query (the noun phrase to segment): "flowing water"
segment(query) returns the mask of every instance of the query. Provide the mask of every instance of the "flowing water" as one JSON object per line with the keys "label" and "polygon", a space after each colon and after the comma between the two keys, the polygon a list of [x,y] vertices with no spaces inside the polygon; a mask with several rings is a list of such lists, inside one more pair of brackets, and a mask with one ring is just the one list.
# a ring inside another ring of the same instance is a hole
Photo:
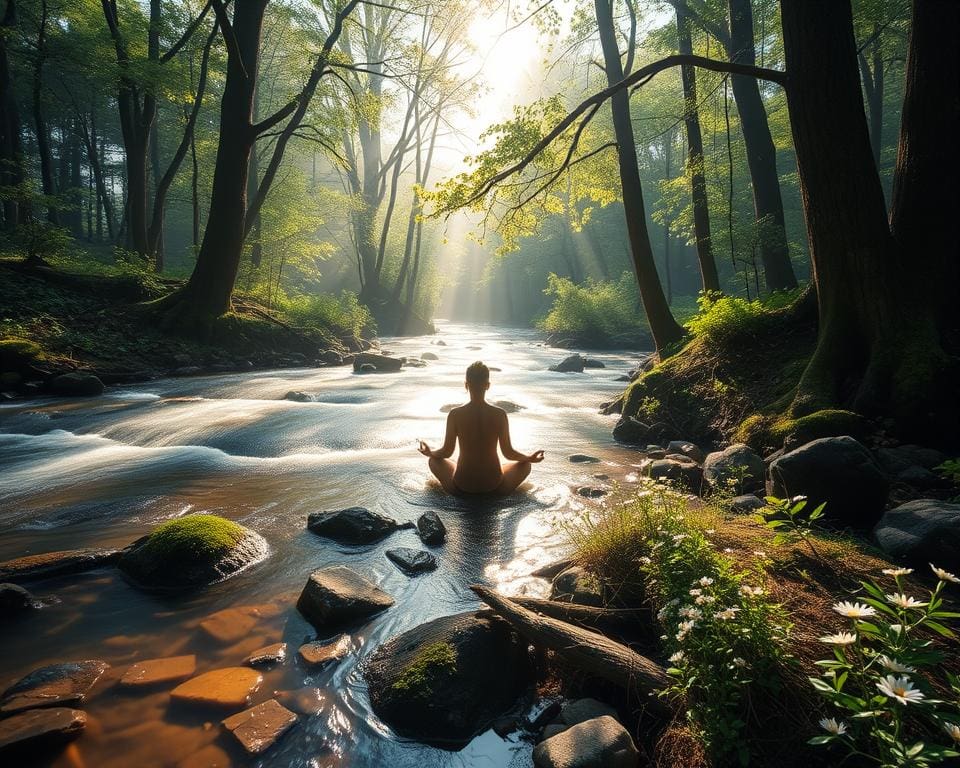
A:
{"label": "flowing water", "polygon": [[[567,353],[541,345],[533,332],[441,323],[437,337],[382,340],[384,349],[406,357],[434,351],[440,360],[394,374],[356,376],[349,367],[285,370],[157,381],[108,392],[98,399],[17,402],[0,407],[0,560],[52,550],[124,546],[163,521],[197,511],[221,514],[260,532],[270,544],[270,557],[233,578],[185,598],[158,597],[135,590],[112,568],[35,583],[30,588],[49,605],[0,632],[0,688],[42,664],[81,659],[103,659],[113,665],[87,703],[88,729],[54,764],[86,767],[201,766],[528,766],[532,747],[515,736],[502,739],[489,730],[455,753],[398,738],[372,714],[358,663],[387,638],[433,618],[473,609],[479,604],[467,585],[483,581],[508,594],[542,595],[549,585],[528,573],[565,553],[562,525],[591,504],[576,493],[577,486],[633,480],[632,453],[611,441],[612,419],[598,414],[598,405],[623,389],[614,379],[638,362],[636,353],[597,354],[607,367],[577,375],[545,370]],[[266,672],[254,704],[282,691],[282,701],[301,713],[299,723],[263,757],[248,759],[219,724],[220,714],[173,709],[166,691],[127,693],[113,683],[136,660],[195,652],[199,671],[238,665],[254,649],[282,639],[291,652],[286,663]],[[546,458],[518,493],[506,500],[465,502],[446,496],[431,479],[415,442],[420,437],[438,446],[443,437],[444,404],[463,402],[463,369],[476,358],[495,366],[489,400],[509,400],[523,408],[510,417],[513,444],[523,451],[545,448]],[[336,563],[356,568],[395,598],[397,605],[352,632],[354,653],[337,666],[312,673],[296,664],[296,647],[316,635],[293,606],[310,570]],[[402,530],[372,546],[338,545],[305,530],[308,512],[362,505],[412,522],[426,509],[438,510],[448,529],[447,543],[436,549],[439,569],[410,579],[383,555],[388,547],[421,545],[414,531]],[[213,612],[237,608],[234,637],[211,637],[199,624]],[[599,464],[572,464],[567,456],[581,451],[602,458]],[[291,389],[311,394],[311,403],[283,400]],[[258,619],[243,622],[247,606],[260,606]]]}

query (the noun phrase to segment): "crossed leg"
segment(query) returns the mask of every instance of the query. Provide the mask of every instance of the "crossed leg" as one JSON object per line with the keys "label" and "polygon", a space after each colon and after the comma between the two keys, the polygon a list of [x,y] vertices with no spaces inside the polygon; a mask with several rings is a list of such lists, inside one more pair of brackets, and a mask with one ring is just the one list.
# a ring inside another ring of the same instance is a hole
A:
{"label": "crossed leg", "polygon": [[508,495],[515,491],[528,476],[531,470],[531,463],[526,461],[520,461],[505,463],[502,466],[502,476],[501,481],[495,492],[500,495]]}
{"label": "crossed leg", "polygon": [[455,484],[453,478],[456,468],[456,463],[449,459],[429,458],[429,467],[431,471],[447,492],[451,494],[459,494],[460,491]]}

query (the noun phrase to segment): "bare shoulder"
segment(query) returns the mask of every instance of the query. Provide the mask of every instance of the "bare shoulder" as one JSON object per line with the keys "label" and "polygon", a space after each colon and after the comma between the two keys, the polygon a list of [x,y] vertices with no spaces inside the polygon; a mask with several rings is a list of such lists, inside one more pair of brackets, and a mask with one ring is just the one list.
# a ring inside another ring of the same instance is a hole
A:
{"label": "bare shoulder", "polygon": [[487,413],[493,418],[502,421],[507,421],[507,413],[504,409],[486,402]]}

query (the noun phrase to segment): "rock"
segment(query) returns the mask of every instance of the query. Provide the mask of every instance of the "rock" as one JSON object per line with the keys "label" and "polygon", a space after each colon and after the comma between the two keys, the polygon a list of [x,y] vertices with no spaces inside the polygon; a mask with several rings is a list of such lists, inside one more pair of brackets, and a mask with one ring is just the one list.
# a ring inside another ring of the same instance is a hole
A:
{"label": "rock", "polygon": [[419,368],[423,368],[427,366],[427,364],[425,361],[414,358],[405,358],[403,365],[405,367]]}
{"label": "rock", "polygon": [[573,463],[596,463],[601,462],[599,458],[594,456],[583,454],[573,454],[568,457],[569,461]]}
{"label": "rock", "polygon": [[194,675],[196,670],[196,655],[187,655],[147,660],[135,663],[124,673],[120,680],[120,686],[143,687],[185,680]]}
{"label": "rock", "polygon": [[64,707],[54,707],[49,709],[33,710],[19,713],[0,721],[0,754],[30,749],[31,762],[17,763],[10,762],[5,765],[34,765],[37,750],[67,742],[78,736],[86,726],[86,715],[81,711]]}
{"label": "rock", "polygon": [[491,727],[496,734],[502,738],[506,738],[510,734],[518,730],[520,725],[517,717],[500,717],[493,721]]}
{"label": "rock", "polygon": [[190,365],[176,368],[169,373],[173,376],[180,377],[196,376],[203,373],[203,368],[195,365]]}
{"label": "rock", "polygon": [[245,665],[256,667],[265,666],[270,666],[283,663],[286,659],[287,653],[287,643],[283,642],[278,642],[258,649],[250,653],[244,661]]}
{"label": "rock", "polygon": [[294,713],[284,707],[275,699],[270,699],[254,707],[222,720],[224,727],[234,735],[249,754],[262,754],[275,744],[280,737],[296,723],[297,717]]}
{"label": "rock", "polygon": [[617,711],[608,705],[593,698],[584,698],[567,702],[563,706],[558,718],[565,726],[573,726],[583,722],[604,716],[609,716],[617,720],[618,715]]}
{"label": "rock", "polygon": [[114,563],[120,558],[122,551],[112,549],[79,549],[30,555],[0,563],[0,582],[21,583],[90,570]]}
{"label": "rock", "polygon": [[536,746],[533,757],[535,768],[636,768],[640,756],[628,731],[609,714],[571,726],[564,731],[545,740]]}
{"label": "rock", "polygon": [[703,482],[703,471],[699,465],[688,460],[682,461],[670,458],[653,460],[645,469],[645,473],[653,480],[666,481],[683,487],[695,493],[700,493]]}
{"label": "rock", "polygon": [[172,700],[189,704],[232,709],[239,709],[247,705],[249,698],[259,687],[263,679],[261,674],[247,667],[228,667],[207,672],[184,682],[172,690],[170,695]]}
{"label": "rock", "polygon": [[250,635],[257,624],[266,618],[277,615],[280,609],[276,604],[262,604],[264,605],[237,606],[224,609],[211,614],[200,622],[200,628],[207,637],[222,645],[231,645]]}
{"label": "rock", "polygon": [[731,511],[741,513],[748,513],[762,508],[766,506],[766,502],[757,496],[752,494],[745,494],[733,498],[730,502],[730,507]]}
{"label": "rock", "polygon": [[418,533],[422,541],[428,545],[437,545],[442,543],[446,537],[446,528],[438,514],[432,510],[424,513],[419,517],[416,524]]}
{"label": "rock", "polygon": [[442,339],[438,339],[433,341],[430,343],[434,344],[438,346],[447,346],[446,342]]}
{"label": "rock", "polygon": [[651,430],[650,426],[631,416],[622,416],[615,425],[612,435],[616,441],[628,444],[638,444],[644,442],[650,434]]}
{"label": "rock", "polygon": [[698,463],[702,463],[705,458],[704,452],[695,444],[691,442],[682,440],[670,441],[666,449],[670,453],[677,453],[685,456]]}
{"label": "rock", "polygon": [[275,692],[276,697],[280,703],[298,713],[309,716],[321,713],[325,708],[327,700],[323,690],[316,687],[304,687],[293,690]]}
{"label": "rock", "polygon": [[923,488],[934,487],[941,483],[941,478],[930,470],[938,466],[946,460],[946,456],[936,450],[913,445],[904,445],[896,447],[878,449],[875,455],[882,469],[893,479],[898,482]]}
{"label": "rock", "polygon": [[174,519],[160,525],[149,534],[133,543],[123,554],[118,563],[121,570],[135,585],[147,590],[177,592],[199,588],[224,580],[266,557],[269,551],[266,541],[257,533],[233,521],[213,515],[197,514]]}
{"label": "rock", "polygon": [[551,701],[530,721],[529,725],[531,730],[536,731],[543,729],[546,725],[559,717],[563,704],[561,701]]}
{"label": "rock", "polygon": [[606,481],[610,479],[609,475],[605,473],[595,473],[591,476],[595,479],[602,481]]}
{"label": "rock", "polygon": [[311,395],[305,392],[299,391],[290,391],[285,394],[283,399],[288,401],[299,402],[311,402],[313,399]]}
{"label": "rock", "polygon": [[540,734],[540,741],[543,741],[563,732],[567,729],[566,725],[559,723],[550,723],[543,728]]}
{"label": "rock", "polygon": [[[511,401],[502,400],[498,400],[491,403],[508,413],[515,413],[525,409],[525,407]],[[497,369],[491,368],[492,371]]]}
{"label": "rock", "polygon": [[437,569],[437,561],[434,555],[426,551],[405,547],[399,547],[385,551],[386,556],[399,568],[408,575],[416,575]]}
{"label": "rock", "polygon": [[896,475],[895,481],[920,488],[931,488],[941,484],[941,478],[937,475],[929,470],[919,465],[913,465]]}
{"label": "rock", "polygon": [[89,692],[110,665],[97,659],[48,665],[34,670],[6,690],[0,698],[0,714],[5,715],[30,709],[82,704]]}
{"label": "rock", "polygon": [[553,579],[550,596],[551,600],[595,607],[603,607],[602,587],[596,576],[581,566],[572,566],[559,574]]}
{"label": "rock", "polygon": [[15,616],[29,611],[40,604],[31,593],[22,587],[11,583],[0,583],[0,618],[9,619]]}
{"label": "rock", "polygon": [[352,507],[342,510],[311,513],[308,518],[308,528],[315,533],[344,543],[357,544],[370,543],[389,535],[399,527],[394,519],[362,507]]}
{"label": "rock", "polygon": [[304,617],[319,630],[323,631],[344,624],[360,620],[386,609],[394,604],[393,599],[362,576],[351,569],[343,566],[333,566],[316,570],[310,575],[297,603],[297,608]]}
{"label": "rock", "polygon": [[363,352],[356,355],[353,362],[354,372],[360,372],[365,370],[362,366],[369,365],[373,365],[373,372],[380,373],[394,373],[400,371],[404,362],[402,358],[398,358],[367,352]]}
{"label": "rock", "polygon": [[549,370],[555,372],[574,372],[581,373],[584,369],[586,360],[579,353],[565,358],[559,363],[550,367]]}
{"label": "rock", "polygon": [[619,382],[628,382],[632,381],[631,377],[628,375],[618,375],[614,380],[614,381]]}
{"label": "rock", "polygon": [[734,444],[721,451],[713,452],[707,455],[703,463],[704,478],[713,488],[724,488],[730,483],[734,484],[736,490],[742,493],[763,488],[765,480],[765,466],[762,458],[745,444]]}
{"label": "rock", "polygon": [[333,350],[325,350],[320,353],[318,358],[320,361],[328,365],[339,365],[343,364],[343,356],[339,353]]}
{"label": "rock", "polygon": [[960,504],[946,502],[934,499],[918,499],[903,504],[885,512],[873,531],[873,535],[883,551],[896,560],[924,569],[929,562],[955,574],[960,570]]}
{"label": "rock", "polygon": [[302,662],[312,666],[324,665],[331,662],[339,662],[347,656],[352,649],[352,637],[347,634],[341,634],[332,641],[322,642],[317,641],[304,644],[297,650]]}
{"label": "rock", "polygon": [[425,352],[421,354],[421,360],[428,360],[435,361],[440,358],[434,353],[430,352]]}
{"label": "rock", "polygon": [[785,498],[804,494],[808,499],[808,509],[812,509],[821,503],[827,503],[823,520],[840,526],[871,527],[880,519],[886,500],[889,486],[888,479],[867,449],[851,436],[823,438],[816,440],[783,455],[770,464],[773,495]]}
{"label": "rock", "polygon": [[354,367],[354,371],[361,374],[370,373],[376,373],[377,371],[376,366],[370,363],[365,363],[359,364],[359,368],[355,362]]}
{"label": "rock", "polygon": [[606,368],[605,364],[601,361],[597,359],[589,358],[584,358],[584,363],[583,367],[586,369],[604,369]]}
{"label": "rock", "polygon": [[448,413],[456,408],[460,407],[461,404],[445,404],[439,409],[441,413]]}
{"label": "rock", "polygon": [[436,619],[388,640],[371,657],[364,670],[374,711],[399,734],[433,744],[449,746],[463,745],[513,708],[532,678],[532,666],[525,641],[514,632],[507,623],[493,616],[467,613]]}
{"label": "rock", "polygon": [[551,580],[574,565],[574,561],[571,557],[550,563],[532,571],[530,575],[538,578],[551,579]]}
{"label": "rock", "polygon": [[581,496],[593,499],[600,498],[608,494],[610,492],[605,489],[593,486],[584,486],[577,488],[577,493]]}
{"label": "rock", "polygon": [[104,386],[101,380],[95,375],[75,372],[55,376],[48,384],[53,395],[65,397],[88,396],[100,396],[104,390]]}

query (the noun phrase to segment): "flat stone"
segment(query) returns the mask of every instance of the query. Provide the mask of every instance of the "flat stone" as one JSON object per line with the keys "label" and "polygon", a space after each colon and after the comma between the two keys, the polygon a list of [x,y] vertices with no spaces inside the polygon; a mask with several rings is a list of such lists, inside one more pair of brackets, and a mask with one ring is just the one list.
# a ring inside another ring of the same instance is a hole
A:
{"label": "flat stone", "polygon": [[298,717],[273,698],[254,707],[222,720],[224,727],[234,735],[249,754],[261,754],[275,744],[280,737],[296,723]]}
{"label": "flat stone", "polygon": [[211,671],[192,678],[173,689],[170,696],[174,700],[191,704],[234,709],[239,709],[247,704],[250,696],[258,689],[262,681],[262,675],[247,667],[229,667]]}
{"label": "flat stone", "polygon": [[321,688],[313,687],[304,687],[293,690],[276,692],[275,696],[280,703],[297,713],[309,716],[318,714],[326,708],[326,696]]}
{"label": "flat stone", "polygon": [[310,575],[296,605],[301,614],[318,629],[322,630],[363,619],[388,608],[395,603],[392,598],[358,573],[344,566],[334,566],[316,570]]}
{"label": "flat stone", "polygon": [[245,659],[244,663],[250,666],[268,666],[276,664],[280,664],[285,661],[287,653],[287,643],[283,642],[279,642],[258,649],[254,651]]}
{"label": "flat stone", "polygon": [[30,555],[0,563],[0,582],[19,583],[90,570],[114,563],[119,559],[122,551],[113,549],[79,549]]}
{"label": "flat stone", "polygon": [[[55,707],[46,709],[32,710],[19,713],[0,721],[0,752],[10,749],[32,748],[50,746],[71,740],[80,734],[86,726],[86,715],[82,711],[63,707]],[[14,762],[4,763],[12,767]]]}
{"label": "flat stone", "polygon": [[630,735],[623,726],[612,717],[605,715],[572,726],[538,744],[534,751],[533,760],[535,768],[636,768],[639,760],[639,754]]}
{"label": "flat stone", "polygon": [[434,555],[424,550],[403,547],[386,550],[386,556],[403,571],[409,575],[414,575],[437,569],[437,561]]}
{"label": "flat stone", "polygon": [[230,755],[223,748],[216,744],[209,744],[190,755],[176,764],[176,768],[228,768],[233,765]]}
{"label": "flat stone", "polygon": [[209,637],[220,644],[227,645],[232,644],[248,636],[253,628],[263,619],[275,616],[279,613],[279,606],[272,604],[232,607],[213,613],[200,623],[200,628]]}
{"label": "flat stone", "polygon": [[416,525],[419,536],[424,543],[430,545],[436,545],[442,543],[446,537],[446,528],[437,512],[431,510],[424,513],[417,520]]}
{"label": "flat stone", "polygon": [[568,460],[573,463],[597,463],[601,460],[599,458],[594,456],[579,453],[568,456]]}
{"label": "flat stone", "polygon": [[352,507],[340,510],[311,513],[308,517],[308,529],[317,534],[345,543],[357,544],[374,542],[394,532],[398,526],[396,520],[363,507]]}
{"label": "flat stone", "polygon": [[178,682],[190,678],[196,672],[196,656],[191,654],[181,656],[169,657],[143,661],[133,664],[120,679],[120,685],[127,686],[148,686],[171,682]]}
{"label": "flat stone", "polygon": [[342,634],[333,640],[324,642],[316,641],[301,645],[298,651],[300,658],[307,664],[313,666],[324,665],[333,662],[338,662],[344,659],[352,649],[352,637],[347,634]]}
{"label": "flat stone", "polygon": [[5,691],[0,699],[0,713],[7,714],[30,709],[79,704],[83,702],[91,689],[110,665],[98,659],[49,665],[34,670]]}

